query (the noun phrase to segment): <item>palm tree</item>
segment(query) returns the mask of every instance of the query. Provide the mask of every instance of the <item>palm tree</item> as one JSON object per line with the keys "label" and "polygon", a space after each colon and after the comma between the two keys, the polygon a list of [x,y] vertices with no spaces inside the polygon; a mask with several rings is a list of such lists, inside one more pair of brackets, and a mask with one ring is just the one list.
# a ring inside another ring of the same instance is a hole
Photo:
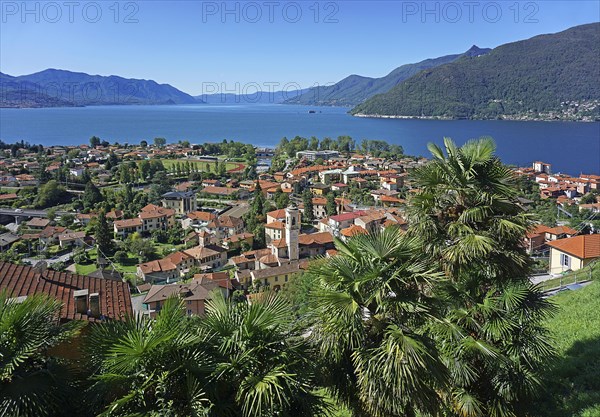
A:
{"label": "palm tree", "polygon": [[322,397],[314,393],[315,374],[310,347],[300,330],[294,326],[289,304],[276,294],[264,293],[251,303],[226,300],[217,290],[208,303],[205,317],[186,317],[180,300],[171,298],[166,301],[154,320],[142,317],[130,317],[123,321],[100,324],[91,331],[86,348],[92,370],[94,385],[89,389],[90,397],[98,403],[92,406],[104,410],[103,415],[197,416],[315,416],[327,413],[327,406]]}
{"label": "palm tree", "polygon": [[252,302],[227,300],[218,292],[207,305],[206,316],[199,321],[200,330],[204,337],[204,352],[212,357],[213,368],[206,389],[214,404],[209,415],[216,417],[227,416],[253,417],[272,416],[320,416],[329,414],[329,407],[322,397],[315,392],[316,379],[314,355],[301,327],[296,325],[289,303],[286,299],[274,292],[265,292],[254,295]]}
{"label": "palm tree", "polygon": [[43,416],[58,415],[72,391],[70,372],[65,362],[48,354],[48,350],[75,336],[82,326],[82,323],[74,322],[59,324],[59,317],[62,304],[55,299],[42,295],[29,296],[21,302],[14,298],[10,298],[7,292],[0,292],[0,416]]}
{"label": "palm tree", "polygon": [[315,277],[311,308],[314,316],[312,339],[320,351],[323,363],[324,385],[360,416],[411,416],[436,412],[440,400],[438,392],[446,384],[446,372],[433,339],[427,332],[426,324],[436,317],[436,301],[431,297],[433,288],[440,277],[427,263],[421,252],[417,240],[405,237],[399,228],[389,228],[381,232],[353,237],[346,243],[335,240],[339,254],[314,264],[308,272]]}
{"label": "palm tree", "polygon": [[423,249],[446,275],[447,280],[434,291],[445,303],[444,319],[430,326],[451,375],[452,387],[443,394],[448,415],[473,416],[518,416],[529,399],[539,391],[538,371],[552,351],[542,322],[553,310],[551,305],[543,299],[540,291],[529,283],[530,262],[522,243],[527,231],[532,225],[532,218],[519,206],[514,173],[494,156],[495,144],[489,137],[471,141],[459,148],[450,139],[444,138],[445,153],[437,145],[429,144],[434,160],[414,172],[413,181],[419,191],[411,200],[408,234],[421,240]]}
{"label": "palm tree", "polygon": [[91,331],[87,339],[85,349],[93,374],[91,378],[94,383],[89,390],[91,404],[92,408],[104,410],[103,415],[117,416],[128,415],[193,416],[206,416],[210,404],[202,389],[204,382],[202,376],[208,372],[210,358],[206,357],[198,348],[201,338],[191,325],[191,321],[185,317],[181,299],[171,298],[166,300],[161,310],[153,320],[140,316],[131,316],[122,321],[113,321],[96,325]]}

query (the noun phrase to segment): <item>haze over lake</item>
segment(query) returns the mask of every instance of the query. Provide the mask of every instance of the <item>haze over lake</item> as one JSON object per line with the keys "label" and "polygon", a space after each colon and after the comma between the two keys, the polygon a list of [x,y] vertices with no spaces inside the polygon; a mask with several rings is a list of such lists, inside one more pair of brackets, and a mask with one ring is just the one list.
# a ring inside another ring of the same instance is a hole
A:
{"label": "haze over lake", "polygon": [[359,143],[362,139],[380,139],[402,145],[407,154],[428,156],[427,142],[441,143],[444,136],[452,137],[459,145],[472,138],[489,135],[496,140],[499,155],[506,164],[528,165],[536,159],[553,164],[553,170],[572,174],[587,173],[600,173],[600,123],[487,121],[458,120],[454,121],[382,119],[355,118],[347,114],[348,108],[315,107],[269,104],[222,105],[107,106],[72,108],[14,109],[0,109],[0,138],[6,142],[22,140],[43,146],[85,144],[94,135],[110,142],[137,143],[143,139],[150,141],[155,137],[165,137],[170,142],[182,140],[198,143],[228,139],[264,146],[275,146],[282,137],[315,136],[319,138],[349,135]]}

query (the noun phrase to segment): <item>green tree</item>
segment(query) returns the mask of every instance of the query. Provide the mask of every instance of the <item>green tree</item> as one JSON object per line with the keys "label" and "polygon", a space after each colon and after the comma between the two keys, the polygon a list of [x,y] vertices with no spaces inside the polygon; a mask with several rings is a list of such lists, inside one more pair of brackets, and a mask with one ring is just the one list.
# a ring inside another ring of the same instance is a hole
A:
{"label": "green tree", "polygon": [[290,202],[289,195],[281,190],[281,188],[278,188],[275,194],[274,199],[277,208],[280,209],[286,208],[288,206]]}
{"label": "green tree", "polygon": [[518,192],[513,171],[502,164],[494,154],[496,145],[489,137],[471,141],[459,148],[450,139],[444,138],[445,151],[433,144],[428,145],[434,160],[414,172],[414,186],[420,190],[411,200],[409,219],[409,235],[422,241],[422,248],[446,275],[447,282],[434,290],[444,301],[444,320],[430,325],[452,377],[451,388],[443,397],[445,408],[453,415],[469,410],[469,415],[524,415],[523,409],[540,390],[538,374],[552,350],[542,321],[554,311],[537,288],[529,282],[530,262],[522,243],[532,223],[532,217],[524,212],[517,200]]}
{"label": "green tree", "polygon": [[67,197],[67,193],[65,188],[59,184],[56,180],[50,180],[39,188],[39,191],[37,196],[36,207],[40,208],[44,208],[60,204],[65,201]]}
{"label": "green tree", "polygon": [[144,160],[140,162],[139,167],[139,171],[141,180],[144,181],[150,177],[151,175],[151,166],[149,161],[148,160]]}
{"label": "green tree", "polygon": [[144,239],[137,233],[133,233],[135,234],[130,235],[127,240],[128,244],[127,246],[130,253],[131,253],[138,258],[140,262],[146,262],[156,257],[156,250],[153,244],[150,240]]}
{"label": "green tree", "polygon": [[96,245],[98,249],[100,255],[105,257],[109,256],[112,252],[113,247],[112,236],[108,223],[106,216],[106,212],[104,208],[99,211],[98,217],[96,221],[95,234]]}
{"label": "green tree", "polygon": [[330,192],[326,196],[326,201],[327,199],[326,206],[326,212],[328,216],[331,216],[337,214],[337,208],[334,194]]}
{"label": "green tree", "polygon": [[304,208],[303,216],[306,223],[312,224],[314,221],[314,207],[312,201],[312,195],[308,189],[305,189],[302,195],[303,202]]}
{"label": "green tree", "polygon": [[84,208],[89,209],[93,208],[97,204],[105,200],[101,192],[93,183],[94,182],[89,181],[86,185],[83,197],[83,202]]}
{"label": "green tree", "polygon": [[209,357],[197,349],[202,336],[190,328],[190,323],[183,315],[182,301],[171,298],[164,301],[160,312],[153,321],[139,316],[130,316],[121,321],[117,320],[99,324],[92,328],[84,348],[88,362],[88,368],[92,370],[94,383],[90,390],[96,402],[94,406],[100,410],[104,410],[112,416],[140,415],[155,416],[205,416],[209,404],[203,391],[203,386],[208,382],[202,369],[208,364]]}
{"label": "green tree", "polygon": [[313,317],[311,335],[324,363],[322,369],[325,386],[333,392],[359,416],[410,416],[436,414],[441,390],[447,386],[448,373],[432,337],[427,330],[427,324],[436,315],[435,304],[430,295],[441,275],[432,268],[420,248],[418,239],[406,238],[400,229],[391,227],[374,234],[355,236],[346,243],[336,240],[336,247],[341,254],[312,264],[309,273],[315,277],[310,298],[310,310]]}
{"label": "green tree", "polygon": [[15,302],[6,291],[0,293],[0,414],[8,416],[54,416],[64,411],[68,399],[75,391],[72,376],[64,362],[47,355],[48,350],[75,336],[82,326],[83,322],[73,321],[63,324],[58,320],[62,306],[60,302],[44,295],[31,295],[21,302]]}
{"label": "green tree", "polygon": [[317,368],[311,354],[311,348],[303,333],[303,329],[296,326],[295,318],[289,314],[290,304],[276,293],[265,293],[251,302],[226,300],[219,291],[209,302],[205,318],[199,322],[201,331],[207,341],[204,351],[215,353],[211,376],[212,383],[207,385],[207,395],[214,401],[210,416],[235,415],[242,417],[266,416],[317,416],[326,415],[327,407],[322,397],[315,392]]}
{"label": "green tree", "polygon": [[158,147],[162,147],[166,144],[166,140],[165,138],[157,137],[158,138],[154,138],[154,145]]}
{"label": "green tree", "polygon": [[92,136],[89,141],[92,148],[95,148],[100,145],[101,141],[101,139],[95,136]]}
{"label": "green tree", "polygon": [[262,192],[262,189],[259,182],[256,180],[255,189],[253,195],[252,210],[255,216],[264,214],[265,206],[265,198]]}

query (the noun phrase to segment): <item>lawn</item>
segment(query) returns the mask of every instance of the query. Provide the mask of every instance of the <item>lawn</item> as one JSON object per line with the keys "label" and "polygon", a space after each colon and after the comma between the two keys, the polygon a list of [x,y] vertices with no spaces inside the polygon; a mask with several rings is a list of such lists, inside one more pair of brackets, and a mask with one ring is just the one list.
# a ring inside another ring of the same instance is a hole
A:
{"label": "lawn", "polygon": [[600,263],[596,262],[594,265],[590,265],[580,270],[568,273],[556,278],[540,283],[540,287],[544,291],[557,288],[566,286],[575,283],[595,278],[596,279],[600,279]]}
{"label": "lawn", "polygon": [[557,350],[557,358],[551,361],[551,366],[544,378],[545,392],[542,399],[535,405],[536,415],[547,417],[600,417],[600,280],[595,280],[587,287],[574,291],[565,291],[551,298],[559,308],[557,314],[548,321],[547,325],[554,339]]}
{"label": "lawn", "polygon": [[[126,279],[131,279],[135,274],[137,270],[138,259],[129,257],[124,263],[120,263],[113,259],[111,259],[112,263],[117,271],[121,273]],[[87,275],[97,269],[96,263],[97,257],[97,253],[96,249],[93,249],[88,252],[89,257],[91,261],[89,264],[75,264],[77,274]],[[110,269],[111,266],[107,267]]]}
{"label": "lawn", "polygon": [[95,261],[88,264],[77,264],[75,265],[77,274],[86,275],[87,275],[95,271],[97,268]]}

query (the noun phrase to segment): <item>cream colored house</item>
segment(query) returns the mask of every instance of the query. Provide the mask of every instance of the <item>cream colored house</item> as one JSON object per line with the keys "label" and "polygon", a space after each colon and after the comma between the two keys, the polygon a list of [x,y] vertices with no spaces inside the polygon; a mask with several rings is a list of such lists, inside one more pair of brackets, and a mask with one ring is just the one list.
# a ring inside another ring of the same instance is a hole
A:
{"label": "cream colored house", "polygon": [[561,273],[570,270],[575,271],[581,269],[596,259],[600,258],[600,234],[595,234],[591,235],[581,235],[568,238],[555,240],[547,244],[550,248],[550,261],[549,272],[553,274]]}
{"label": "cream colored house", "polygon": [[182,192],[179,191],[175,192],[169,192],[162,195],[162,205],[166,208],[175,210],[176,214],[183,215],[193,212],[197,210],[197,204],[196,193],[193,191]]}

